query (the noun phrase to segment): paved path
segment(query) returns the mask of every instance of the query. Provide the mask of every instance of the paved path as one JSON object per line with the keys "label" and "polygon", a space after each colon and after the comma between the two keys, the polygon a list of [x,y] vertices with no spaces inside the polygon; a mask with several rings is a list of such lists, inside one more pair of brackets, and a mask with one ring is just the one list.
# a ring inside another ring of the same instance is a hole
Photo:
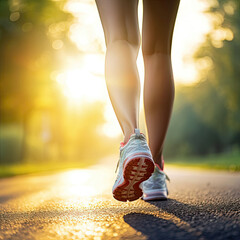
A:
{"label": "paved path", "polygon": [[169,186],[170,193],[168,201],[161,201],[145,202],[141,200],[126,203],[118,202],[112,198],[111,189],[115,177],[113,165],[97,165],[88,169],[64,171],[60,173],[22,176],[4,179],[0,179],[0,239],[19,239],[23,240],[32,239],[95,239],[159,239],[163,240],[180,239],[209,239],[213,240],[222,239],[240,239],[240,218],[239,214],[240,200],[240,174],[233,173],[202,171],[194,171],[170,168],[167,172],[171,179]]}

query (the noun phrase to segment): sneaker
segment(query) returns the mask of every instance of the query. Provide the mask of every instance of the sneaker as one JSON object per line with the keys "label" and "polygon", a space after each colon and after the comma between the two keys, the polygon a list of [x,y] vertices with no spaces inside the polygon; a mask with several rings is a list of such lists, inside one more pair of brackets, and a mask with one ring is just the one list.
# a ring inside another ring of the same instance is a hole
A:
{"label": "sneaker", "polygon": [[156,163],[155,165],[154,172],[150,178],[142,183],[143,192],[143,196],[142,199],[146,201],[155,200],[167,200],[168,191],[166,181],[167,180],[171,181],[170,180],[166,174],[163,171]]}
{"label": "sneaker", "polygon": [[112,191],[114,198],[120,201],[132,201],[136,200],[141,197],[143,193],[140,184],[151,176],[154,170],[154,164],[151,153],[146,140],[145,136],[141,133],[140,133],[139,129],[135,129],[134,134],[131,135],[130,138],[126,144],[120,143],[120,157],[118,162],[117,169],[119,167],[118,174],[114,185]]}

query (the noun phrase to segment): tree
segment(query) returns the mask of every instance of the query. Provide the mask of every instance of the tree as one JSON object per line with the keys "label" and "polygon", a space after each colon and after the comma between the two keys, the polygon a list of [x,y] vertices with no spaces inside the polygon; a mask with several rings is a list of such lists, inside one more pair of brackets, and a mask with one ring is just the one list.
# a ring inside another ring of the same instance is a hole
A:
{"label": "tree", "polygon": [[[50,78],[52,71],[60,68],[63,58],[61,53],[74,48],[67,36],[69,26],[73,18],[71,14],[64,11],[63,7],[66,1],[55,1],[43,0],[39,1],[23,0],[4,0],[0,2],[0,51],[1,55],[0,62],[0,120],[1,126],[8,124],[22,125],[23,132],[22,145],[22,158],[24,158],[27,127],[32,112],[37,110],[52,111],[56,112],[61,111],[62,103],[62,96],[56,83]],[[12,146],[12,151],[17,147]]]}
{"label": "tree", "polygon": [[240,78],[240,54],[240,1],[236,0],[220,0],[216,1],[211,1],[215,5],[211,5],[206,13],[213,19],[213,30],[207,35],[204,43],[199,48],[194,55],[194,59],[199,70],[199,80],[194,86],[178,86],[177,88],[173,114],[167,136],[165,146],[165,152],[167,156],[192,155],[199,155],[224,152],[236,147],[239,149],[240,145],[240,113],[239,109],[240,103]]}
{"label": "tree", "polygon": [[46,96],[59,95],[54,82],[50,77],[52,71],[60,67],[62,60],[60,52],[72,46],[67,37],[68,27],[71,25],[72,15],[63,11],[62,7],[65,1],[50,1],[46,0],[38,1],[25,0],[17,1],[10,1],[4,0],[0,2],[0,50],[1,54],[0,63],[0,117],[1,123],[18,122],[23,120],[25,114],[40,105],[46,107],[57,104],[56,98],[50,98]]}
{"label": "tree", "polygon": [[200,81],[195,88],[194,95],[195,109],[199,116],[210,126],[218,132],[221,138],[224,148],[228,148],[230,145],[235,144],[240,145],[240,113],[239,109],[240,101],[240,96],[239,92],[240,88],[240,55],[237,53],[240,52],[240,2],[236,0],[220,0],[209,8],[208,14],[214,19],[214,29],[206,37],[206,41],[198,50],[195,55],[195,59],[200,63],[207,60],[206,68],[202,70]]}

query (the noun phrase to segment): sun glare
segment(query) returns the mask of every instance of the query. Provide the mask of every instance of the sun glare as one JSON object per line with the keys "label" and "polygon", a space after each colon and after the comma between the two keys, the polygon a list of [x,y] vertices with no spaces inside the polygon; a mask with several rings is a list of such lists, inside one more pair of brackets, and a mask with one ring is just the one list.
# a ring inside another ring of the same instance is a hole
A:
{"label": "sun glare", "polygon": [[181,0],[175,26],[172,47],[172,58],[175,81],[186,84],[191,84],[196,82],[198,73],[196,65],[193,60],[192,57],[197,48],[204,40],[205,35],[211,30],[211,19],[203,12],[209,7],[209,1],[193,0]]}
{"label": "sun glare", "polygon": [[[110,170],[106,176],[107,169],[100,165],[85,169],[79,169],[66,171],[58,175],[59,179],[57,180],[59,183],[59,188],[55,188],[56,194],[60,194],[60,195],[68,198],[71,203],[71,201],[75,202],[82,198],[87,197],[99,196],[103,195],[110,186],[112,178],[112,174]],[[106,179],[105,183],[99,182],[99,178],[102,179]],[[102,169],[100,176],[99,175],[100,172],[99,169]]]}
{"label": "sun glare", "polygon": [[74,60],[69,61],[66,65],[66,69],[60,72],[54,74],[53,78],[59,83],[62,89],[64,94],[71,103],[77,105],[87,102],[100,101],[106,101],[107,97],[107,92],[103,75],[104,75],[104,56],[101,54],[85,54],[79,58],[75,58]]}
{"label": "sun glare", "polygon": [[64,94],[68,97],[70,101],[76,104],[79,104],[85,101],[92,101],[101,100],[103,96],[102,95],[103,90],[102,87],[101,78],[99,81],[99,77],[95,76],[87,71],[86,69],[69,69],[64,72],[59,74],[58,73],[57,80],[58,82],[62,87]]}

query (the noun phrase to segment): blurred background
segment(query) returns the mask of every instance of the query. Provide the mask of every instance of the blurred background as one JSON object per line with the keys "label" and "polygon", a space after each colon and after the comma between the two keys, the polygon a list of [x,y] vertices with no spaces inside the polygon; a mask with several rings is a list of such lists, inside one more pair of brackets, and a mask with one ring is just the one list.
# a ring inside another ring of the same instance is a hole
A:
{"label": "blurred background", "polygon": [[[104,79],[104,61],[105,47],[103,31],[94,0],[0,0],[0,167],[29,164],[40,166],[39,164],[59,166],[68,163],[76,163],[82,165],[93,164],[103,157],[118,153],[119,143],[123,137],[109,100]],[[164,154],[166,162],[177,164],[201,164],[240,171],[240,78],[240,0],[181,0],[174,33],[172,55],[176,89],[174,109],[165,144]],[[140,51],[138,64],[142,86],[144,73],[142,56]],[[140,122],[141,130],[146,132],[141,98],[141,115]],[[142,16],[142,1],[139,5],[139,21],[141,26]]]}

